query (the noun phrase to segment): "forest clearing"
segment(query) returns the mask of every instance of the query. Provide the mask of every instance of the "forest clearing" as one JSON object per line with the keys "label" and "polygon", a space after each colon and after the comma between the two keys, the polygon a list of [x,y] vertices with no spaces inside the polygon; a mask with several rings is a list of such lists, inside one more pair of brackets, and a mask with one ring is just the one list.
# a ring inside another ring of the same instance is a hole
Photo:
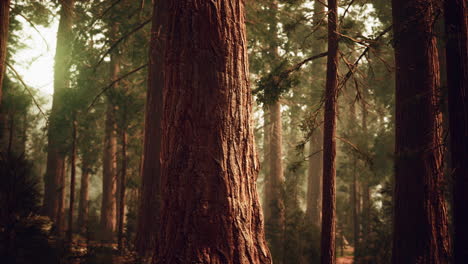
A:
{"label": "forest clearing", "polygon": [[15,264],[344,264],[468,264],[468,1],[462,0],[137,0],[0,0],[0,263]]}

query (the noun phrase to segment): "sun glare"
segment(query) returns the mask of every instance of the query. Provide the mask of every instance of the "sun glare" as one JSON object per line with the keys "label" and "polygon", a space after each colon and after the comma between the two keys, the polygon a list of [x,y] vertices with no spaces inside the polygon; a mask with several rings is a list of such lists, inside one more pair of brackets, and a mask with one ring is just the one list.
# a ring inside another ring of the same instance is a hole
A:
{"label": "sun glare", "polygon": [[58,25],[57,21],[52,22],[49,27],[35,26],[41,32],[39,33],[26,21],[21,18],[19,18],[23,23],[23,29],[21,32],[21,40],[26,47],[15,52],[15,68],[20,74],[27,85],[35,90],[39,91],[39,96],[44,97],[50,102],[53,91],[53,72],[56,36]]}

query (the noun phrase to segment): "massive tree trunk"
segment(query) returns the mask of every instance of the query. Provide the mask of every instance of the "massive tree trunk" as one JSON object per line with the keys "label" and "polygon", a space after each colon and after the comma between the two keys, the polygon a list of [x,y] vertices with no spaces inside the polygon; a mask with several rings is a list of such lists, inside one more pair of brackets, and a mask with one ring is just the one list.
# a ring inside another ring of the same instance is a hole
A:
{"label": "massive tree trunk", "polygon": [[177,0],[169,2],[168,38],[167,38],[164,75],[162,132],[161,170],[162,203],[160,232],[158,236],[158,253],[153,262],[166,264],[181,263],[271,263],[270,255],[264,239],[262,215],[256,189],[256,182],[259,166],[255,150],[251,113],[251,92],[248,80],[248,64],[245,28],[244,1],[222,0],[214,2],[187,0]]}
{"label": "massive tree trunk", "polygon": [[335,209],[336,205],[335,192],[335,184],[336,170],[335,166],[336,146],[335,136],[336,134],[336,106],[338,85],[337,76],[338,54],[338,21],[337,0],[328,0],[328,7],[329,11],[328,16],[328,44],[327,71],[325,101],[324,126],[323,153],[323,162],[322,219],[321,242],[321,264],[328,264],[335,263],[335,234],[336,214]]}
{"label": "massive tree trunk", "polygon": [[438,105],[439,71],[435,35],[432,28],[434,23],[435,9],[433,1],[417,0],[392,0],[393,12],[396,73],[396,110],[395,125],[396,129],[395,156],[394,227],[392,262],[396,264],[412,263],[448,263],[449,252],[450,248],[447,224],[447,217],[443,192],[442,152],[440,127],[441,123]]}
{"label": "massive tree trunk", "polygon": [[445,17],[447,37],[446,48],[446,53],[449,111],[449,123],[450,131],[452,171],[454,180],[453,187],[453,212],[454,234],[454,264],[466,263],[468,257],[468,162],[468,64],[468,3],[464,0],[445,0]]}
{"label": "massive tree trunk", "polygon": [[78,231],[83,234],[86,232],[88,219],[88,213],[89,209],[88,205],[89,189],[89,178],[90,172],[84,159],[82,161],[80,193],[78,213],[78,219],[77,221]]}
{"label": "massive tree trunk", "polygon": [[69,86],[71,55],[71,43],[73,39],[72,33],[73,15],[74,0],[63,0],[61,3],[60,19],[57,37],[54,72],[54,92],[51,112],[49,120],[48,141],[47,166],[45,180],[43,211],[56,225],[58,234],[62,232],[62,224],[58,224],[63,218],[64,181],[65,172],[64,171],[65,153],[63,133],[64,128],[63,107],[64,93]]}
{"label": "massive tree trunk", "polygon": [[154,1],[152,26],[151,33],[151,41],[149,58],[148,86],[145,119],[145,125],[144,146],[143,161],[141,173],[142,180],[139,209],[136,242],[135,242],[138,253],[142,256],[148,255],[151,251],[155,249],[155,240],[159,225],[160,203],[160,187],[161,165],[160,161],[161,141],[162,92],[164,83],[163,67],[164,63],[166,34],[165,36],[167,8],[165,1]]}
{"label": "massive tree trunk", "polygon": [[[114,104],[112,101],[112,94],[107,94],[107,106],[105,119],[105,131],[103,159],[103,188],[101,210],[101,238],[104,240],[110,241],[115,239],[114,235],[116,230],[117,218],[117,146],[116,123],[116,113]],[[110,67],[111,79],[115,81],[118,77],[120,70],[120,64],[118,50],[111,53]],[[114,23],[111,27],[110,38],[114,40],[118,30],[118,24]],[[114,91],[118,89],[118,82],[110,89]]]}
{"label": "massive tree trunk", "polygon": [[[2,105],[2,92],[3,82],[5,71],[5,67],[7,48],[7,43],[9,27],[9,18],[10,0],[4,0],[0,2],[0,110]],[[0,123],[1,126],[4,123]]]}

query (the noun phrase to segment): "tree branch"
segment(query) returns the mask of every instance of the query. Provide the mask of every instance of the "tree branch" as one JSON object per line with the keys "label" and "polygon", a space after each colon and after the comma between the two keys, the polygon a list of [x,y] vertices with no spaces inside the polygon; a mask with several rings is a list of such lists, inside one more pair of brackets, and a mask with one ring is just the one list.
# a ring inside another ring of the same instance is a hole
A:
{"label": "tree branch", "polygon": [[88,106],[87,111],[89,111],[94,105],[99,97],[103,94],[109,89],[116,83],[125,78],[131,75],[148,66],[148,63],[142,65],[135,69],[131,71],[126,73],[118,78],[114,80],[109,84],[101,89],[100,93],[93,99],[92,103]]}
{"label": "tree branch", "polygon": [[41,108],[35,98],[31,91],[26,84],[17,71],[16,71],[7,61],[6,64],[15,75],[18,80],[20,81],[31,97],[36,106],[39,110],[46,120],[47,123],[48,121],[48,119],[46,115]]}

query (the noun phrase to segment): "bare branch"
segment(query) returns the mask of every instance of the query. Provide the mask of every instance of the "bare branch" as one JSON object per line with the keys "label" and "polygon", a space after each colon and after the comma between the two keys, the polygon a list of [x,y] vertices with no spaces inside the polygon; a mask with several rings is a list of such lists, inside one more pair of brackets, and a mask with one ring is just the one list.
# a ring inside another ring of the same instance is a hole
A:
{"label": "bare branch", "polygon": [[95,69],[101,64],[105,57],[107,55],[118,46],[118,44],[128,37],[142,28],[151,21],[151,17],[150,19],[148,19],[141,24],[134,28],[134,29],[127,33],[112,44],[110,48],[103,54],[98,62],[94,67]]}
{"label": "bare branch", "polygon": [[36,106],[39,110],[46,120],[47,123],[48,121],[48,119],[46,115],[39,105],[31,91],[19,74],[7,61],[6,64],[14,74],[16,77],[22,84],[31,97]]}
{"label": "bare branch", "polygon": [[112,88],[113,85],[123,79],[131,75],[148,66],[148,63],[145,64],[140,66],[131,71],[126,73],[118,78],[114,80],[109,84],[101,89],[100,93],[93,99],[92,103],[88,106],[87,111],[89,111],[94,105],[99,97],[103,94],[109,89]]}

